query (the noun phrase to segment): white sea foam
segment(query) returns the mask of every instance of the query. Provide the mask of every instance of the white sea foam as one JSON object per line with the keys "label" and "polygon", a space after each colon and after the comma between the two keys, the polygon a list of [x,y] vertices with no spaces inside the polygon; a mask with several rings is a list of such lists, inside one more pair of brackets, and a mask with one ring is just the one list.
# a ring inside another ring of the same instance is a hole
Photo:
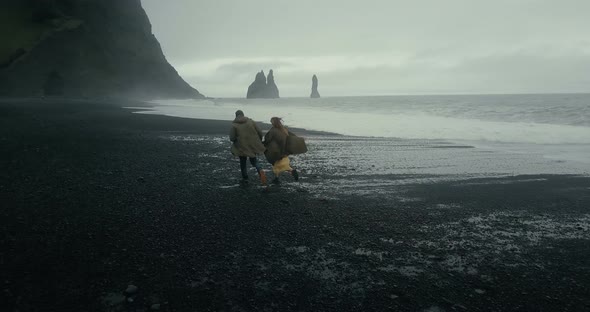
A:
{"label": "white sea foam", "polygon": [[258,121],[268,122],[271,116],[281,116],[288,126],[331,132],[355,136],[389,137],[413,139],[439,139],[457,142],[468,142],[476,146],[484,146],[488,148],[508,149],[518,153],[535,152],[550,158],[582,162],[590,162],[590,95],[534,95],[528,96],[491,96],[423,97],[417,96],[389,97],[327,98],[316,100],[297,98],[270,100],[219,99],[196,101],[192,100],[155,102],[154,113],[182,117],[224,120],[231,120],[236,109],[244,110],[246,115]]}

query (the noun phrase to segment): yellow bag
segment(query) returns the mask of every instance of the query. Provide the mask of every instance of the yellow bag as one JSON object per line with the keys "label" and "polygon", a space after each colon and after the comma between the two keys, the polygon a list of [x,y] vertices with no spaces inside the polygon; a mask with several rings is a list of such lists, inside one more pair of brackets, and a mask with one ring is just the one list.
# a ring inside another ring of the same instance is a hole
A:
{"label": "yellow bag", "polygon": [[290,162],[289,158],[286,156],[281,159],[277,161],[273,164],[272,168],[274,175],[278,177],[278,175],[282,172],[287,171],[291,171],[292,169],[290,166]]}

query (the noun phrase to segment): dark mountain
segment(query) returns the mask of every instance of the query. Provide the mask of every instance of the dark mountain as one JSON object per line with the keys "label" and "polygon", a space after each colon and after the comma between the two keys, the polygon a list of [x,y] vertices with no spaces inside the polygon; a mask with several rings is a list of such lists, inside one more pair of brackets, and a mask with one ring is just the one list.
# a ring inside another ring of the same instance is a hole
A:
{"label": "dark mountain", "polygon": [[2,0],[0,7],[0,19],[4,24],[0,30],[0,95],[15,96],[61,95],[75,97],[100,97],[159,98],[203,98],[201,94],[184,81],[167,61],[157,40],[153,34],[149,20],[139,0]]}

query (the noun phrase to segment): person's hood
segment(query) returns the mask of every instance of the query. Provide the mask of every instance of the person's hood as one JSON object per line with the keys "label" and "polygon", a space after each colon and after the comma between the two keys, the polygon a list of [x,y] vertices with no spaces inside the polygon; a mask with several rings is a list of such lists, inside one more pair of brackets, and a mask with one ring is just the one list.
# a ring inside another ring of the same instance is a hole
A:
{"label": "person's hood", "polygon": [[249,118],[248,118],[244,116],[239,116],[234,119],[233,123],[238,123],[242,124],[247,122]]}

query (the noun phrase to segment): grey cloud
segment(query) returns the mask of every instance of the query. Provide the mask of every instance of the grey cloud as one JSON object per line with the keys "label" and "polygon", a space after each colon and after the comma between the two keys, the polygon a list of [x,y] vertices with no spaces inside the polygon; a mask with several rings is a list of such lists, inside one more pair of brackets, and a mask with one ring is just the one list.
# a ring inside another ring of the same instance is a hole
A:
{"label": "grey cloud", "polygon": [[[588,63],[590,21],[587,17],[590,1],[582,0],[551,1],[547,0],[500,0],[496,1],[470,0],[426,1],[378,0],[356,1],[328,0],[317,1],[237,0],[204,1],[182,0],[168,1],[142,0],[153,25],[153,31],[158,38],[169,61],[193,84],[209,96],[242,96],[257,71],[273,68],[282,95],[306,96],[314,73],[318,74],[322,95],[386,94],[407,93],[470,93],[590,91]],[[317,68],[284,61],[290,57],[307,58],[330,57],[365,57],[370,61],[374,55],[391,55],[390,62],[385,58],[383,63],[354,64],[326,70],[318,63]],[[214,71],[185,70],[182,65],[218,59],[235,59],[239,61],[223,63]],[[403,61],[395,62],[399,55],[406,57]]]}
{"label": "grey cloud", "polygon": [[238,62],[223,64],[217,68],[217,72],[225,74],[233,74],[231,75],[247,73],[253,77],[262,69],[267,75],[270,68],[276,70],[286,66],[293,66],[293,64],[289,62],[275,61],[270,61],[268,62]]}

